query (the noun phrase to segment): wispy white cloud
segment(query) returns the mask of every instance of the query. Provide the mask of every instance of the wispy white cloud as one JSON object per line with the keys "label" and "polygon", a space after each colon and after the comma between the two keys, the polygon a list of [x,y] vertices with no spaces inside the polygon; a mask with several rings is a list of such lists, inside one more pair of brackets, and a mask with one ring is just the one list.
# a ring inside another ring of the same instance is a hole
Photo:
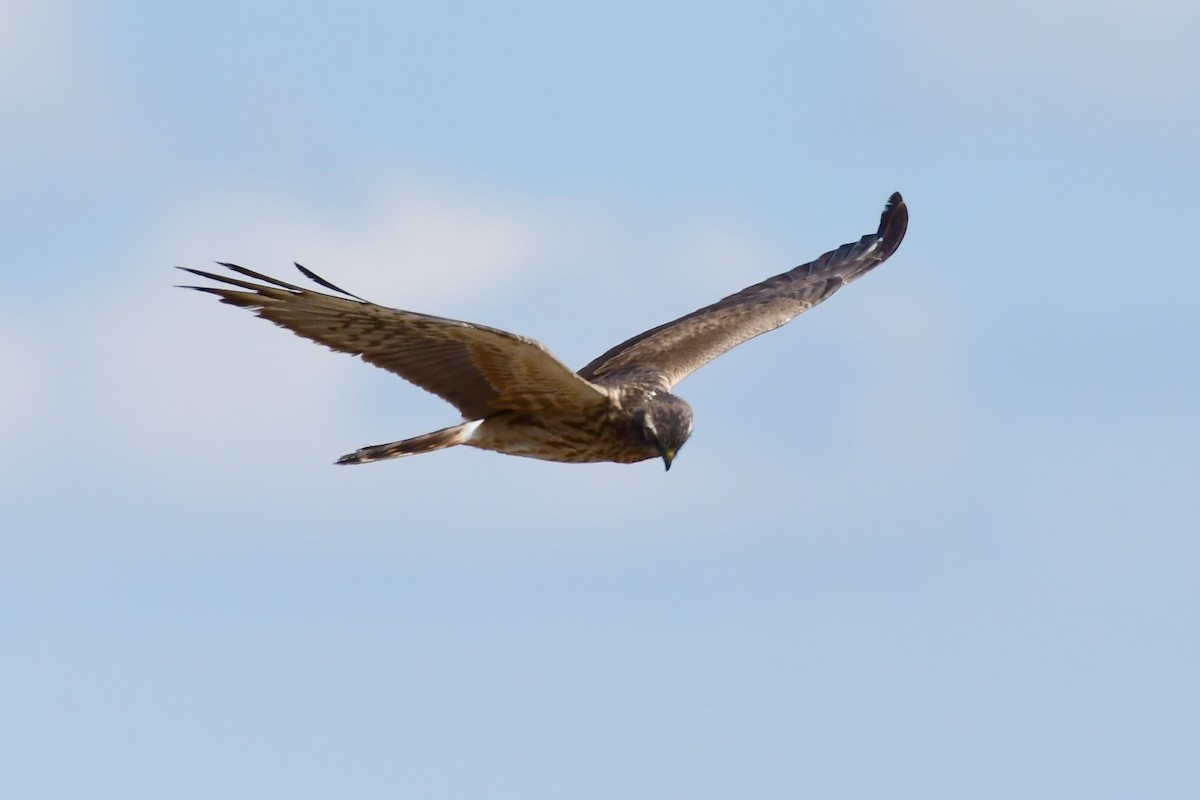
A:
{"label": "wispy white cloud", "polygon": [[485,192],[390,177],[377,179],[352,203],[325,202],[292,196],[280,190],[229,183],[195,192],[166,210],[146,249],[145,260],[155,263],[169,262],[204,268],[215,258],[234,261],[268,273],[303,280],[290,266],[295,259],[350,290],[374,298],[402,296],[411,308],[456,297],[460,303],[482,297],[515,275],[533,270],[554,246],[557,237],[554,215],[502,197],[489,197]]}

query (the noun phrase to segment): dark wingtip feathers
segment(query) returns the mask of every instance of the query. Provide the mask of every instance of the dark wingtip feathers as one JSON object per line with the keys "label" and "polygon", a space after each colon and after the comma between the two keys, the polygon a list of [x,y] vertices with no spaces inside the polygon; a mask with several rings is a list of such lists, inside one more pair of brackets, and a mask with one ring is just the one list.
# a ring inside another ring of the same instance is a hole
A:
{"label": "dark wingtip feathers", "polygon": [[[247,291],[237,292],[222,287],[186,286],[179,287],[212,293],[221,297],[224,302],[246,307],[256,307],[262,304],[250,298],[257,297],[277,297],[280,291],[298,295],[310,292],[300,287],[254,271],[230,262],[217,261],[216,264],[232,272],[262,283],[253,283],[229,276],[181,266],[175,267],[188,273]],[[333,291],[363,303],[367,301],[336,286],[300,264],[294,264],[302,274],[322,287]]]}
{"label": "dark wingtip feathers", "polygon": [[881,216],[880,224],[877,235],[881,238],[884,259],[890,257],[899,246],[904,238],[908,224],[908,214],[907,207],[900,193],[895,191],[890,197]]}
{"label": "dark wingtip feathers", "polygon": [[367,302],[362,298],[335,285],[297,262],[293,262],[295,267],[304,275],[308,278],[324,288],[334,291],[362,302]]}
{"label": "dark wingtip feathers", "polygon": [[[245,298],[245,293],[235,293],[231,290],[220,287],[189,285],[178,285],[174,288],[183,288],[212,294],[218,297],[221,302],[244,307],[252,305]],[[225,282],[229,280],[215,274],[192,268],[175,266],[175,268],[199,277]]]}

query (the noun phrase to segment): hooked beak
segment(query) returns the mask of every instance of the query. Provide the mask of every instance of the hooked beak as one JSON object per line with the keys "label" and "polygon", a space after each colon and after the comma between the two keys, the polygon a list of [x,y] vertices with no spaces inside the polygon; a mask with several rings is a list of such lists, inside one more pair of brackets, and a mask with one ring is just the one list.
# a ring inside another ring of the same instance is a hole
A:
{"label": "hooked beak", "polygon": [[666,450],[666,449],[660,452],[665,466],[665,470],[669,471],[676,454],[676,450]]}

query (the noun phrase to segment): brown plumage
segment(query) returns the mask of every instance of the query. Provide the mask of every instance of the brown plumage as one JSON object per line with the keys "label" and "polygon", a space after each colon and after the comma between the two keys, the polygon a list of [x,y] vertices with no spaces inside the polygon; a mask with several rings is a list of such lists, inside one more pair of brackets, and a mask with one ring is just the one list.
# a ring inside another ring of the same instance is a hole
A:
{"label": "brown plumage", "polygon": [[297,264],[303,275],[340,296],[311,291],[226,262],[220,265],[250,280],[185,268],[189,272],[226,285],[185,287],[210,293],[336,351],[357,355],[447,400],[461,412],[464,423],[403,441],[363,448],[338,460],[339,464],[359,463],[431,451],[460,444],[516,455],[566,462],[612,461],[626,464],[661,456],[667,468],[692,431],[691,407],[669,391],[684,377],[736,345],[782,325],[889,258],[904,238],[909,215],[899,192],[890,197],[877,231],[809,262],[623,342],[574,373],[535,340],[485,326],[375,305],[347,292]]}

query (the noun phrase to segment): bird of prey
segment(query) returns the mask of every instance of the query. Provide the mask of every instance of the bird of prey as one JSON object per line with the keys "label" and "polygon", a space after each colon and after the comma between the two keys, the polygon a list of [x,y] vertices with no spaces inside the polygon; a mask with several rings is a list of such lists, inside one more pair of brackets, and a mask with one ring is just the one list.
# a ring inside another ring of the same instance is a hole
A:
{"label": "bird of prey", "polygon": [[563,462],[636,462],[660,457],[667,469],[692,432],[692,408],[670,390],[687,375],[740,343],[781,326],[892,256],[904,237],[909,215],[899,192],[888,199],[877,231],[689,314],[642,333],[610,349],[575,373],[535,340],[481,325],[376,305],[343,290],[300,265],[300,273],[337,296],[302,288],[233,264],[219,264],[244,278],[180,268],[225,285],[184,287],[215,294],[225,303],[250,309],[259,316],[336,351],[356,355],[448,401],[462,413],[461,423],[413,438],[362,448],[339,459],[337,464],[356,464],[427,452],[462,444],[507,454]]}

